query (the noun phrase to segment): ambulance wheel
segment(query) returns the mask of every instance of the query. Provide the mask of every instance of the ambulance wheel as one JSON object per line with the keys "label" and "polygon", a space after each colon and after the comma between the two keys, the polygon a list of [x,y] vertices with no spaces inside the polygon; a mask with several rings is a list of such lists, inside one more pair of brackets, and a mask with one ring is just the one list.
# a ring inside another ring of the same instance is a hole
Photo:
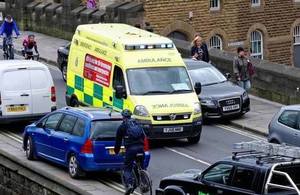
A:
{"label": "ambulance wheel", "polygon": [[72,97],[70,102],[70,106],[73,107],[79,107],[79,102],[77,98],[76,97]]}
{"label": "ambulance wheel", "polygon": [[201,134],[198,135],[194,137],[191,137],[187,138],[188,142],[191,144],[197,144],[200,140]]}

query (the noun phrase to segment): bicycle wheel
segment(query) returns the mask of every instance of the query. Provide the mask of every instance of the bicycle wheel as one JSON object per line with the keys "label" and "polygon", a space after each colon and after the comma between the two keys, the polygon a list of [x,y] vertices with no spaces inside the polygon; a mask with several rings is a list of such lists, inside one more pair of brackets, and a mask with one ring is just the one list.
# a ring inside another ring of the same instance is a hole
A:
{"label": "bicycle wheel", "polygon": [[139,186],[138,186],[140,190],[141,194],[148,195],[152,195],[152,182],[150,178],[150,176],[148,172],[144,170],[140,170],[139,173]]}
{"label": "bicycle wheel", "polygon": [[14,59],[14,50],[12,46],[9,46],[9,51],[8,49],[9,55],[9,59]]}

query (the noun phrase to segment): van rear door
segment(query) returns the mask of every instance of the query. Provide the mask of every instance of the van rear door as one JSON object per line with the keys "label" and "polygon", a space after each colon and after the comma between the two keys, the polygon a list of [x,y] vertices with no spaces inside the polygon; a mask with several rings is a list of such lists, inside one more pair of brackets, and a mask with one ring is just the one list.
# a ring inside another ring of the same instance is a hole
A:
{"label": "van rear door", "polygon": [[52,77],[51,76],[47,69],[42,67],[41,68],[37,67],[36,68],[32,68],[29,70],[31,87],[32,99],[33,104],[32,106],[32,110],[33,114],[42,114],[51,112],[52,103],[51,98]]}
{"label": "van rear door", "polygon": [[2,86],[1,92],[2,102],[2,108],[3,116],[25,115],[32,114],[32,105],[30,79],[30,75],[28,69],[24,67],[24,68],[9,69],[9,70],[4,71],[3,76],[1,80]]}
{"label": "van rear door", "polygon": [[[114,152],[114,146],[115,142],[116,134],[118,128],[122,122],[121,118],[120,120],[109,120],[93,121],[91,125],[91,130],[92,135],[91,138],[94,142],[93,147],[94,156],[95,160],[96,163],[100,163],[107,167],[105,168],[117,168],[123,163],[124,159],[125,158],[121,155],[115,155]],[[124,147],[121,152],[122,153],[124,153]]]}

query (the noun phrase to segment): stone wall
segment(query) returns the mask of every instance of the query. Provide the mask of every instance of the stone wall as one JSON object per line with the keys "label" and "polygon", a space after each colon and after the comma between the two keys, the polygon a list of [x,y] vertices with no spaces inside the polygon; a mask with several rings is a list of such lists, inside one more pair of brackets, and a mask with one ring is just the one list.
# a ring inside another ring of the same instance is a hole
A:
{"label": "stone wall", "polygon": [[[252,59],[256,69],[256,73],[253,79],[251,93],[257,96],[273,101],[285,104],[300,104],[300,69],[294,67],[288,66],[281,64],[273,63],[269,61],[263,60]],[[226,73],[231,73],[233,76],[233,59],[235,55],[234,53],[222,51],[215,49],[210,49],[210,57],[213,65],[217,67],[221,72]],[[179,41],[175,40],[175,43],[178,49],[183,55],[183,57],[189,57],[189,51],[190,53],[188,42]]]}

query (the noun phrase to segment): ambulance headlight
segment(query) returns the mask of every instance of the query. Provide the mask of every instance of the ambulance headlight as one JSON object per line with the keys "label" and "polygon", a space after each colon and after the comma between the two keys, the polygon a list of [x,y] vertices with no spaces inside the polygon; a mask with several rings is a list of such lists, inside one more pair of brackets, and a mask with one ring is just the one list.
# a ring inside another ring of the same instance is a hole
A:
{"label": "ambulance headlight", "polygon": [[148,117],[149,115],[149,113],[145,106],[141,105],[137,105],[134,110],[133,114],[137,116]]}
{"label": "ambulance headlight", "polygon": [[199,114],[203,111],[201,111],[201,106],[199,102],[195,102],[194,105],[194,114]]}

